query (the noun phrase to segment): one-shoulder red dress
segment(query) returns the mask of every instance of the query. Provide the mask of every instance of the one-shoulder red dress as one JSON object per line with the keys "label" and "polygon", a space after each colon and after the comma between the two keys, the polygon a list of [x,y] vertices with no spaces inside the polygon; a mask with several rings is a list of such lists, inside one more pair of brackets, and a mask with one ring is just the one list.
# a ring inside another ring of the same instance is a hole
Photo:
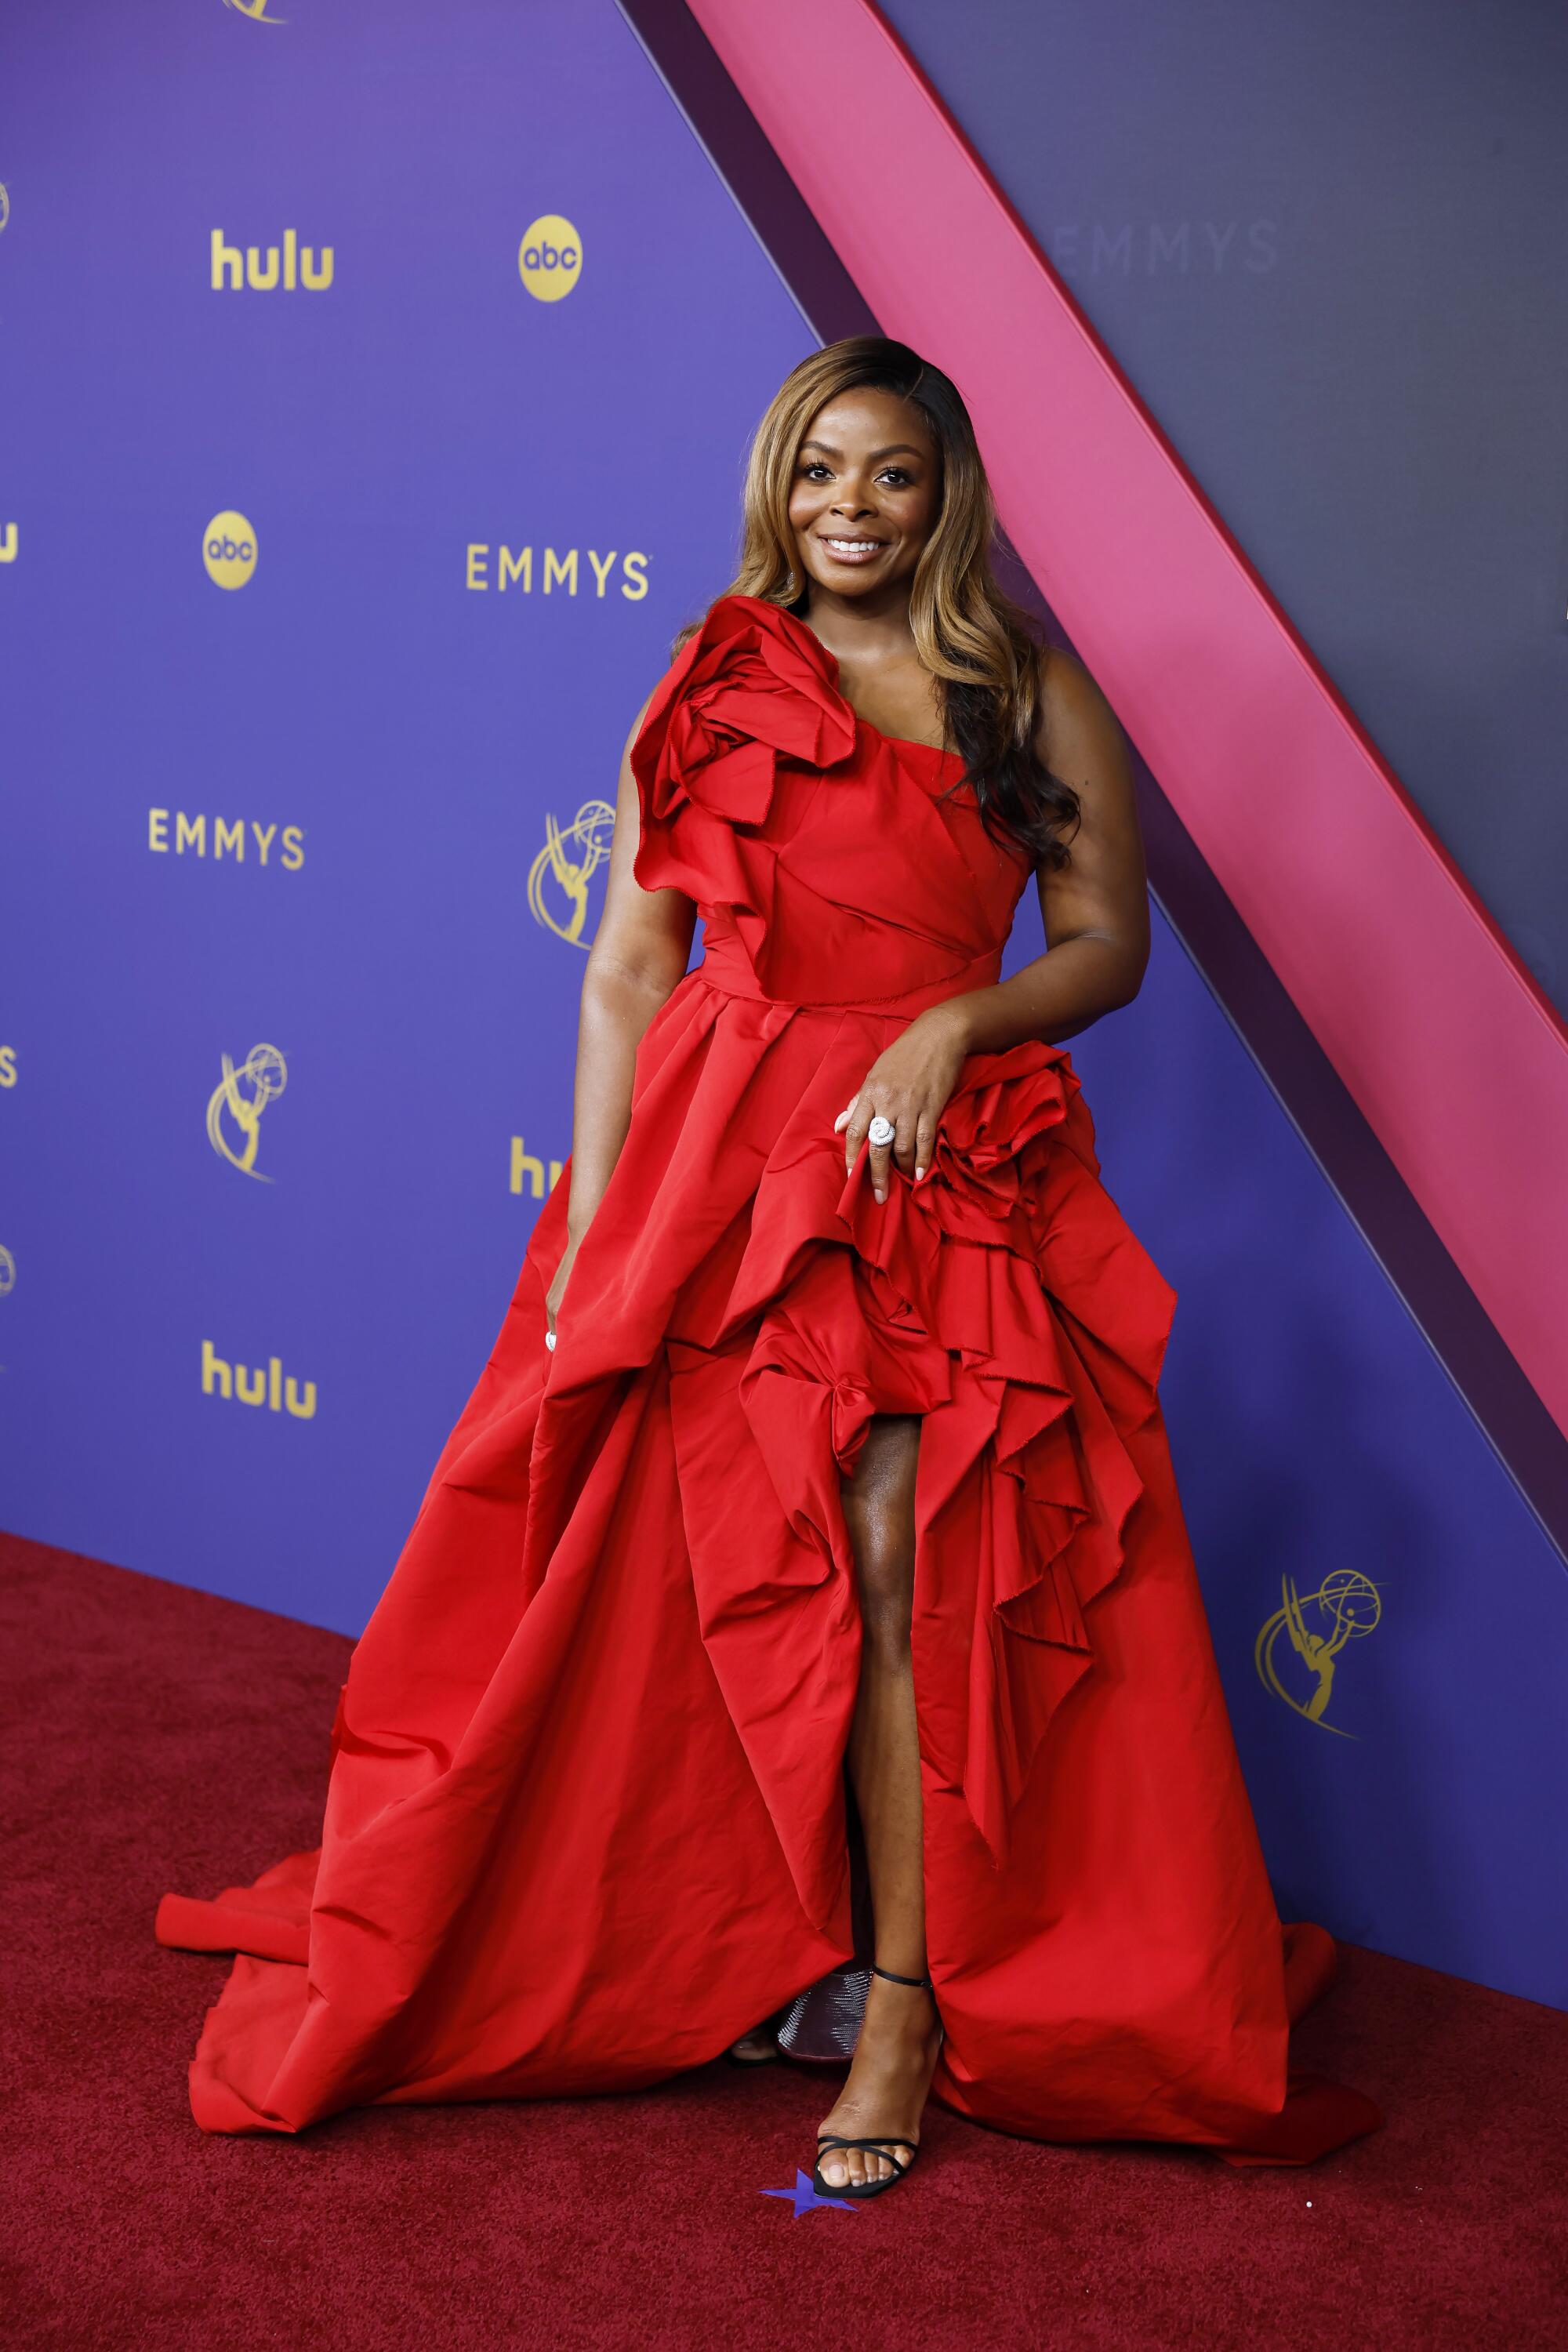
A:
{"label": "one-shoulder red dress", "polygon": [[294,2131],[346,2106],[634,2089],[702,2063],[853,1954],[843,1767],[860,1655],[856,1578],[839,1488],[876,1412],[921,1413],[912,1641],[923,1796],[930,1961],[945,2035],[934,2095],[984,2123],[1058,2142],[1132,2137],[1204,2145],[1237,2161],[1305,2162],[1380,2124],[1370,2099],[1289,2066],[1289,2028],[1333,1970],[1328,1935],[1279,1920],[1232,1736],[1155,1392],[1175,1297],[1100,1181],[1090,1117],[1065,1049],[1038,1042],[967,1058],[927,1174],[873,1198],[864,1150],[847,1181],[837,1119],[877,1055],[921,1008],[994,981],[1030,863],[986,834],[957,755],[881,735],[838,691],[837,662],[803,621],[765,601],[721,597],[656,690],[632,755],[640,800],[639,882],[686,891],[705,917],[704,950],[640,1041],[628,1135],[575,1262],[552,1353],[543,1299],[565,1243],[566,1181],[543,1203],[495,1348],[438,1460],[403,1553],[353,1657],[336,1717],[321,1845],[211,1901],[166,1895],[155,1928],[164,1944],[239,1953],[190,2070],[195,2117],[208,2131]]}

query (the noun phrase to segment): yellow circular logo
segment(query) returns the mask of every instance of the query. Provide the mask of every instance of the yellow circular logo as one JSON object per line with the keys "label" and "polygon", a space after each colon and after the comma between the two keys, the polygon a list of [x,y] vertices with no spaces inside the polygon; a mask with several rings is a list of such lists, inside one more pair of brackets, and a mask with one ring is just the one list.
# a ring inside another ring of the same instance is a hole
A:
{"label": "yellow circular logo", "polygon": [[225,510],[215,516],[204,533],[203,552],[207,573],[216,584],[225,589],[238,589],[247,583],[254,571],[257,559],[256,534],[245,516],[234,510]]}
{"label": "yellow circular logo", "polygon": [[519,254],[520,275],[526,289],[539,300],[556,301],[569,293],[576,284],[582,266],[582,243],[572,223],[562,215],[547,215],[533,221],[523,236]]}

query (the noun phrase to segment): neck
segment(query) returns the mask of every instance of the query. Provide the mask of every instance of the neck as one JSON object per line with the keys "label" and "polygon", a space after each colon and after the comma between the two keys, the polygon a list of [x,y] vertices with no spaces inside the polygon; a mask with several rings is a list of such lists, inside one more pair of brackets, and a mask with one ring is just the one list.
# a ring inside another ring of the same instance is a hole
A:
{"label": "neck", "polygon": [[816,635],[832,653],[851,664],[909,653],[913,642],[910,616],[910,585],[907,580],[889,583],[885,588],[847,598],[813,580],[809,582],[805,617]]}

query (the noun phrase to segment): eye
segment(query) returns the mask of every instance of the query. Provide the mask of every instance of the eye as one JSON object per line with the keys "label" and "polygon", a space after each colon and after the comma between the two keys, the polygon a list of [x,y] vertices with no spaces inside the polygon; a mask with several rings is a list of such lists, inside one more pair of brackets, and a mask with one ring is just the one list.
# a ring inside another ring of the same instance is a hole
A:
{"label": "eye", "polygon": [[829,470],[825,462],[820,460],[805,462],[802,469],[803,477],[809,479],[821,476],[826,476]]}
{"label": "eye", "polygon": [[879,478],[894,480],[895,486],[907,486],[912,478],[906,469],[896,467],[890,467],[884,469]]}

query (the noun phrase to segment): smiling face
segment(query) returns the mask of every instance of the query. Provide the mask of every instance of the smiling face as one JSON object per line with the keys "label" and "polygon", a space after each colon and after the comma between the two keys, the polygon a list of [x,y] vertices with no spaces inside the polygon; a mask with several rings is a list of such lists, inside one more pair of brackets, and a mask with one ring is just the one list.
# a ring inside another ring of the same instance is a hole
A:
{"label": "smiling face", "polygon": [[787,509],[799,566],[809,582],[845,600],[881,600],[884,591],[907,588],[939,513],[942,469],[937,446],[920,410],[894,393],[862,386],[838,395],[823,406],[812,420],[798,452]]}

